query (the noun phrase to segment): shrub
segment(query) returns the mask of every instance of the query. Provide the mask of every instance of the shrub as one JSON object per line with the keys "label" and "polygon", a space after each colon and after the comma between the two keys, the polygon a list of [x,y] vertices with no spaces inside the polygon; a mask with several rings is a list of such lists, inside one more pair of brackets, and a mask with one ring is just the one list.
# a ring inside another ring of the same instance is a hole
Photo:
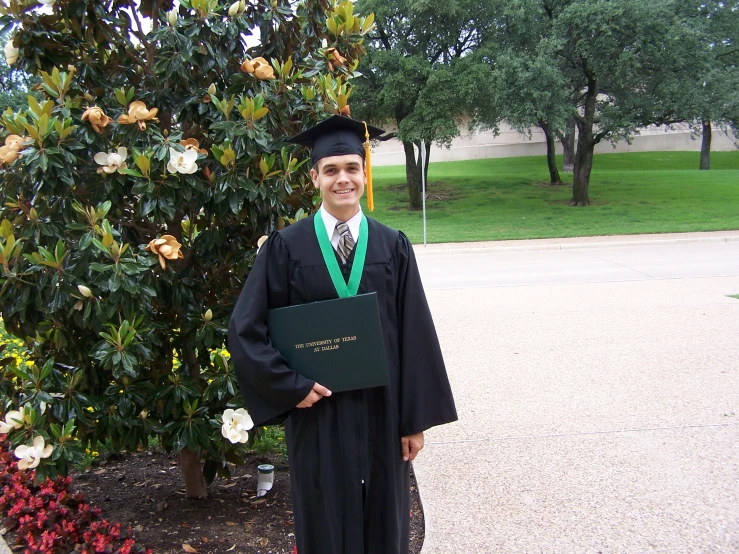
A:
{"label": "shrub", "polygon": [[354,15],[351,2],[262,0],[219,6],[216,0],[141,0],[102,1],[63,0],[40,12],[34,0],[0,4],[0,28],[11,27],[10,52],[24,71],[41,77],[45,101],[29,97],[29,109],[0,116],[1,143],[0,190],[6,202],[0,208],[0,302],[7,330],[24,341],[30,362],[6,364],[1,377],[5,412],[26,406],[23,424],[9,435],[14,447],[42,437],[54,452],[39,462],[37,480],[64,473],[102,439],[119,449],[134,450],[156,435],[167,451],[179,451],[188,497],[206,495],[201,469],[208,483],[218,474],[228,475],[227,462],[240,463],[245,446],[222,440],[220,413],[242,405],[229,359],[223,355],[228,319],[253,260],[258,238],[311,212],[315,195],[303,154],[283,140],[327,113],[346,112],[352,72],[364,51],[362,39],[373,19]]}

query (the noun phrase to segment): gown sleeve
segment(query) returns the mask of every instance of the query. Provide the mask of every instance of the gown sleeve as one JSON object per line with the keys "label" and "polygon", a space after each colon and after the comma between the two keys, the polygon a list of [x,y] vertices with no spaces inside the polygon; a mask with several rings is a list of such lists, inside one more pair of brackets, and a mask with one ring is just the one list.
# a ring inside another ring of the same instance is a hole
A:
{"label": "gown sleeve", "polygon": [[269,309],[287,306],[289,302],[289,252],[279,233],[274,233],[262,246],[235,307],[229,323],[228,345],[241,392],[247,409],[255,425],[279,424],[289,415],[290,411],[308,395],[315,382],[308,380],[289,368],[286,361],[272,345],[267,331],[267,313]]}
{"label": "gown sleeve", "polygon": [[434,426],[456,421],[457,414],[438,338],[425,295],[411,244],[404,234],[400,233],[397,245],[399,279],[398,284],[399,343],[400,347],[400,436],[408,436],[422,432]]}

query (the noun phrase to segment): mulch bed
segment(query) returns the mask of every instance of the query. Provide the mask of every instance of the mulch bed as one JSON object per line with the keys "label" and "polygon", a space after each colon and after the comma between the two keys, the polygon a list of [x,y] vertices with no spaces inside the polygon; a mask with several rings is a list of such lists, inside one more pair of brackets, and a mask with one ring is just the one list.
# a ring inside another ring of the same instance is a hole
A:
{"label": "mulch bed", "polygon": [[[233,478],[229,481],[217,478],[208,490],[209,498],[191,501],[185,498],[183,481],[177,462],[177,457],[158,452],[143,452],[102,460],[100,466],[74,476],[74,487],[85,494],[91,503],[101,508],[106,519],[132,525],[137,542],[159,554],[179,554],[183,552],[253,554],[291,554],[295,543],[288,468],[284,460],[277,457],[251,456],[243,466],[232,468]],[[412,475],[411,498],[412,510],[410,536],[411,540],[410,554],[420,554],[424,536],[424,521],[415,481]],[[275,465],[275,478],[272,490],[263,498],[256,498],[257,467],[261,462]]]}

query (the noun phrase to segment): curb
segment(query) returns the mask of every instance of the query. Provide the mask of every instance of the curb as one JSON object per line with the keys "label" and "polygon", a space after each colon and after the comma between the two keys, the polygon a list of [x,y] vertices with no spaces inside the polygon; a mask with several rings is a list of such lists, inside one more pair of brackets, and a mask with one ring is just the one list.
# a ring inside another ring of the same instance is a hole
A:
{"label": "curb", "polygon": [[605,248],[639,246],[652,246],[697,243],[730,243],[739,242],[739,231],[718,232],[671,234],[667,237],[659,234],[631,236],[629,241],[625,235],[590,237],[580,237],[549,239],[533,239],[461,243],[443,243],[431,244],[425,247],[421,243],[413,246],[416,254],[431,255],[439,254],[488,251],[492,252],[543,251],[570,250],[592,248]]}

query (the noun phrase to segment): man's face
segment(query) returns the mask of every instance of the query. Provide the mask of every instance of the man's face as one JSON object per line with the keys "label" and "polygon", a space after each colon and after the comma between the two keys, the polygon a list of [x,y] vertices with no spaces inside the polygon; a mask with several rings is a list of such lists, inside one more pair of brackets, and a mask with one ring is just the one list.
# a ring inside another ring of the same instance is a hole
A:
{"label": "man's face", "polygon": [[325,208],[336,217],[345,216],[352,217],[358,209],[360,199],[364,191],[366,177],[363,158],[357,154],[327,157],[319,160],[317,165],[318,171],[311,169],[311,175],[314,185],[320,189]]}

